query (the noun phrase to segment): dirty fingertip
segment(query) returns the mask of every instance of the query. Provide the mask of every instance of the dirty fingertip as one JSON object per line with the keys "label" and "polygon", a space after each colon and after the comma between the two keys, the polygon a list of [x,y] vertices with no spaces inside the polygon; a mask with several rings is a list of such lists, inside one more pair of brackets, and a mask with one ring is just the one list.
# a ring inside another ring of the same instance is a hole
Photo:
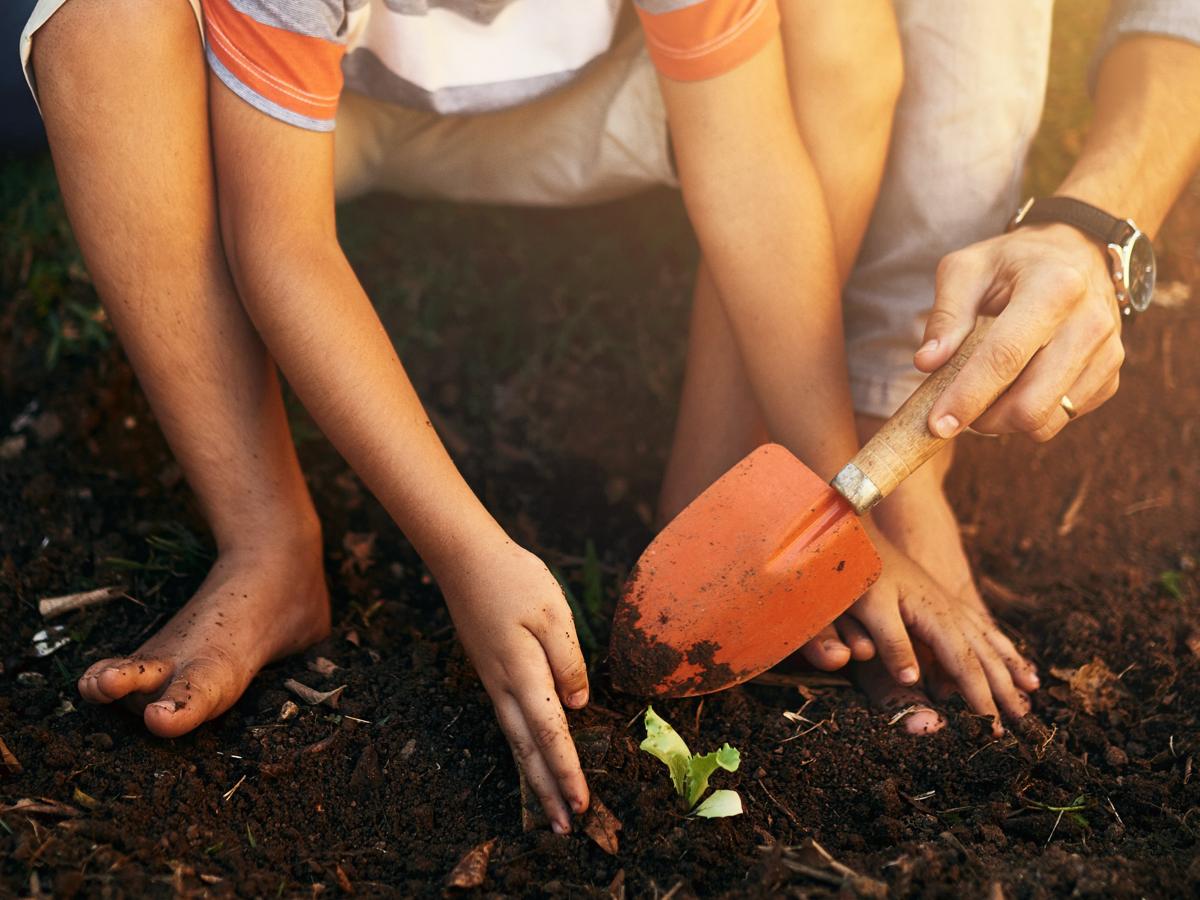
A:
{"label": "dirty fingertip", "polygon": [[570,707],[576,709],[586,706],[588,699],[588,690],[579,690],[569,695],[566,699],[566,704]]}
{"label": "dirty fingertip", "polygon": [[900,670],[897,676],[900,683],[907,685],[915,684],[919,678],[919,672],[915,666],[906,666]]}

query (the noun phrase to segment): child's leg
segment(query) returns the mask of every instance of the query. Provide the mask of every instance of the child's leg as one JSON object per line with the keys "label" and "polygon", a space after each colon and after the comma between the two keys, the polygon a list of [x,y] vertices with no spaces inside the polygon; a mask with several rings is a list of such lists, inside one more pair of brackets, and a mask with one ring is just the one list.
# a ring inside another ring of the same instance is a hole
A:
{"label": "child's leg", "polygon": [[197,23],[187,2],[132,2],[128,0],[70,0],[35,36],[33,60],[54,161],[72,225],[98,291],[158,419],[216,537],[218,561],[195,597],[133,656],[96,662],[79,681],[83,696],[98,703],[126,698],[142,706],[147,728],[165,737],[181,734],[232,706],[261,665],[320,639],[330,627],[319,527],[292,445],[274,367],[234,292],[218,235],[209,142],[206,75]]}
{"label": "child's leg", "polygon": [[737,461],[767,439],[766,430],[719,295],[703,261],[698,270],[693,296],[686,367],[678,415],[666,473],[658,502],[656,526],[662,528],[708,485],[717,479]]}

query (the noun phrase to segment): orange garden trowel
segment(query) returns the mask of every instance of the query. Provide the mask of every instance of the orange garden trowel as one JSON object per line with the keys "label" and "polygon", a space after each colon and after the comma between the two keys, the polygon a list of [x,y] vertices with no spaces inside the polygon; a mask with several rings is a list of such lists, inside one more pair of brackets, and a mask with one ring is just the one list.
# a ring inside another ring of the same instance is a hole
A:
{"label": "orange garden trowel", "polygon": [[929,409],[969,357],[991,323],[984,318],[951,360],[929,377],[828,485],[777,443],[760,446],[689,504],[654,540],[640,557],[615,611],[610,650],[612,680],[617,688],[633,694],[678,697],[710,693],[744,682],[782,661],[845,611],[879,576],[882,563],[858,519],[946,443],[927,429]]}

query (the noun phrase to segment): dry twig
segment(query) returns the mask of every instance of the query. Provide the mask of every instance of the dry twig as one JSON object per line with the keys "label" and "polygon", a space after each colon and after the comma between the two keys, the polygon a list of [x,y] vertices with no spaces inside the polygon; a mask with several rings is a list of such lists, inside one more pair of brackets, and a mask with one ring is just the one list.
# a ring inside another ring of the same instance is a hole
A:
{"label": "dry twig", "polygon": [[112,586],[92,590],[54,597],[39,599],[39,611],[43,618],[51,619],[75,610],[107,602],[126,595],[127,588],[123,586]]}

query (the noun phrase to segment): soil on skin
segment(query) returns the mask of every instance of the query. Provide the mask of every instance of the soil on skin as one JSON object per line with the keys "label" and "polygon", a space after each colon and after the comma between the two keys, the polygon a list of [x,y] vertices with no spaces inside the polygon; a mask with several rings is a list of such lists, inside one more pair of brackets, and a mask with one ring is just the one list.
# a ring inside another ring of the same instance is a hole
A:
{"label": "soil on skin", "polygon": [[[746,814],[717,821],[683,817],[663,765],[638,750],[643,703],[609,688],[605,616],[591,616],[594,704],[571,718],[594,795],[623,823],[615,856],[586,836],[522,831],[517,773],[486,699],[419,560],[328,444],[310,436],[301,451],[324,522],[336,630],[322,645],[266,669],[232,711],[178,741],[151,739],[132,715],[79,702],[72,682],[93,659],[134,648],[201,580],[206,544],[189,550],[175,522],[200,535],[204,530],[119,351],[45,372],[36,356],[13,346],[0,411],[4,431],[32,401],[46,426],[0,466],[0,735],[24,771],[0,775],[2,805],[43,797],[73,809],[0,813],[0,896],[283,895],[434,896],[470,848],[495,838],[481,892],[496,896],[620,896],[672,896],[1183,897],[1199,891],[1200,621],[1196,569],[1200,531],[1200,310],[1195,301],[1151,311],[1127,330],[1128,357],[1119,396],[1044,447],[1016,439],[966,439],[950,484],[971,555],[1003,622],[1037,663],[1044,680],[1031,716],[1000,741],[954,702],[944,732],[916,741],[848,686],[810,676],[800,687],[753,684],[704,698],[655,703],[698,753],[730,743],[743,753],[738,773],[717,772],[712,786],[739,790]],[[529,373],[525,334],[557,333],[586,300],[525,285],[530,301],[443,322],[438,344],[403,335],[402,352],[464,472],[516,538],[545,556],[581,599],[600,574],[603,614],[650,534],[647,521],[669,436],[692,255],[650,246],[590,275],[594,286],[626,266],[663,297],[657,329],[639,324],[644,296],[589,305],[590,316],[627,340],[598,351],[574,324],[562,354],[538,356],[538,377],[486,381],[465,335],[501,335],[500,317],[516,318],[512,372]],[[440,244],[476,248],[455,257],[486,285],[514,278],[548,233],[579,244],[678,201],[655,197],[581,213],[464,212],[423,246],[403,248],[436,268]],[[122,583],[133,597],[59,619],[72,642],[44,659],[32,656],[38,597]],[[379,234],[350,243],[369,290],[382,295],[396,282],[395,201],[367,200],[355,209]],[[280,719],[290,677],[322,691],[346,685],[338,709],[302,704],[294,718]],[[857,878],[796,847],[813,838]],[[417,301],[388,326],[420,324]],[[339,667],[326,676],[308,668],[320,656]]]}

